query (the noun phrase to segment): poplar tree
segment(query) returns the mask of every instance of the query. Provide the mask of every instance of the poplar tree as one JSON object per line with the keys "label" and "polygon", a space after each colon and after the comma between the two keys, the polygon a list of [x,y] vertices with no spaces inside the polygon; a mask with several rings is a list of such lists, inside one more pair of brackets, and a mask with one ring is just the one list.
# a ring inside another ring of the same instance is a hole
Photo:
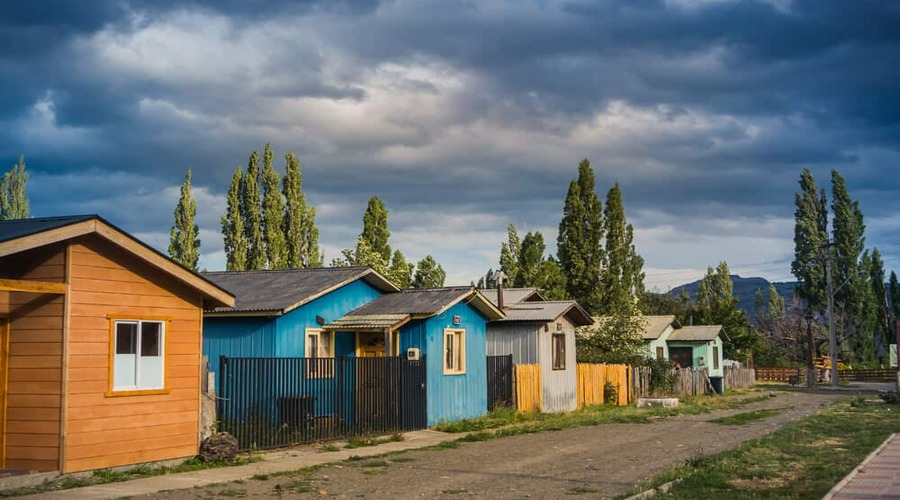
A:
{"label": "poplar tree", "polygon": [[643,295],[643,259],[637,254],[633,241],[633,227],[627,223],[620,189],[617,182],[608,192],[604,211],[605,265],[602,271],[603,295],[601,305],[601,313],[608,314],[615,309],[622,309],[617,306],[626,302],[631,302]]}
{"label": "poplar tree", "polygon": [[753,348],[759,340],[758,335],[751,329],[746,312],[738,308],[738,299],[733,296],[733,282],[731,278],[727,262],[723,261],[715,268],[709,267],[706,275],[700,282],[696,298],[696,304],[698,316],[698,324],[715,325],[722,325],[725,331],[723,342],[724,351],[729,358],[749,361],[752,357]]}
{"label": "poplar tree", "polygon": [[29,204],[26,191],[29,175],[26,171],[26,167],[23,154],[9,172],[3,174],[2,178],[0,178],[0,220],[24,219],[29,217]]}
{"label": "poplar tree", "polygon": [[446,274],[442,266],[430,255],[428,255],[417,263],[415,273],[413,285],[414,288],[427,288],[442,287],[446,278]]}
{"label": "poplar tree", "polygon": [[390,280],[401,289],[405,288],[409,288],[413,281],[413,276],[415,265],[407,262],[405,257],[400,250],[395,250],[392,257],[390,265],[387,270],[387,275]]}
{"label": "poplar tree", "polygon": [[808,169],[804,169],[799,180],[800,191],[795,194],[795,223],[794,232],[795,254],[791,266],[792,274],[798,279],[797,295],[807,303],[807,307],[814,311],[822,311],[827,303],[825,289],[826,278],[824,257],[828,240],[828,214],[824,189],[819,192],[812,174]]}
{"label": "poplar tree", "polygon": [[262,177],[262,230],[265,246],[268,269],[287,269],[287,252],[284,228],[283,224],[285,205],[280,188],[281,180],[279,175],[272,165],[274,155],[268,142],[264,147]]}
{"label": "poplar tree", "polygon": [[596,314],[601,311],[602,295],[602,283],[601,276],[604,257],[604,250],[602,245],[603,227],[602,205],[596,195],[594,183],[594,173],[587,159],[582,159],[578,169],[578,179],[570,182],[565,202],[563,214],[559,227],[557,246],[559,263],[566,278],[566,288],[569,296],[577,301],[591,313]]}
{"label": "poplar tree", "polygon": [[548,300],[563,300],[567,299],[566,288],[566,279],[557,261],[552,255],[542,261],[534,280],[534,286],[541,290]]}
{"label": "poplar tree", "polygon": [[522,240],[520,250],[518,254],[518,260],[516,277],[512,284],[516,287],[529,287],[536,286],[537,277],[544,259],[543,255],[545,250],[545,244],[541,232],[528,232]]}
{"label": "poplar tree", "polygon": [[307,205],[302,189],[302,178],[298,158],[292,153],[287,153],[285,157],[286,162],[285,175],[283,179],[283,193],[285,201],[283,228],[285,234],[287,267],[296,268],[321,267],[323,258],[318,246],[318,229],[315,222],[316,212],[315,207]]}
{"label": "poplar tree", "polygon": [[900,283],[896,274],[893,270],[890,274],[889,283],[889,293],[891,308],[894,317],[900,316]]}
{"label": "poplar tree", "polygon": [[508,241],[501,244],[501,249],[499,262],[501,271],[506,275],[506,283],[515,286],[517,280],[519,269],[519,257],[521,249],[521,242],[514,224],[509,224],[507,228]]}
{"label": "poplar tree", "polygon": [[262,270],[266,268],[266,252],[262,229],[262,217],[260,207],[259,168],[259,153],[255,150],[250,157],[247,169],[243,177],[241,197],[241,211],[247,247],[246,270]]}
{"label": "poplar tree", "polygon": [[243,172],[239,166],[234,172],[227,195],[227,203],[226,214],[221,217],[221,225],[224,238],[224,248],[226,256],[226,271],[239,271],[246,270],[247,258],[247,241],[241,211],[241,197],[243,182]]}
{"label": "poplar tree", "polygon": [[199,228],[195,221],[197,208],[196,201],[192,196],[192,173],[188,168],[180,192],[180,197],[174,212],[174,224],[170,229],[170,243],[168,248],[169,256],[184,267],[196,271],[198,267],[200,252]]}
{"label": "poplar tree", "polygon": [[892,326],[890,310],[888,304],[887,291],[885,287],[885,275],[883,259],[879,250],[875,247],[872,252],[869,267],[869,281],[871,288],[871,295],[874,333],[877,353],[882,353],[892,341]]}
{"label": "poplar tree", "polygon": [[373,195],[370,199],[363,217],[363,230],[360,235],[360,239],[365,241],[373,252],[377,253],[385,263],[389,263],[391,256],[391,249],[388,241],[390,234],[388,227],[388,211],[381,200],[377,197]]}

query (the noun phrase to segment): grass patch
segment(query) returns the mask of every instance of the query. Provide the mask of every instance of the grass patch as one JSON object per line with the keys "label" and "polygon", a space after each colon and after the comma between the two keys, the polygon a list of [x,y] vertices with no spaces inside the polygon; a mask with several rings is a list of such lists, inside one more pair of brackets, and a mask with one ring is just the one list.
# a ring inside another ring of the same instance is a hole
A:
{"label": "grass patch", "polygon": [[395,433],[387,437],[359,436],[351,437],[345,447],[347,449],[353,449],[363,447],[369,447],[391,442],[398,442],[403,440],[403,435],[399,433]]}
{"label": "grass patch", "polygon": [[361,466],[365,468],[380,468],[387,467],[389,464],[385,461],[372,461],[362,464]]}
{"label": "grass patch", "polygon": [[398,463],[405,463],[412,462],[416,461],[416,459],[411,457],[407,457],[399,456],[400,457],[391,458],[391,462]]}
{"label": "grass patch", "polygon": [[781,429],[763,438],[745,443],[738,448],[708,457],[697,458],[650,481],[642,490],[678,479],[682,481],[662,497],[683,499],[706,498],[785,498],[789,499],[820,498],[857,465],[892,433],[900,432],[900,422],[894,410],[882,404],[857,404],[853,406],[845,402],[822,412],[788,424]]}
{"label": "grass patch", "polygon": [[772,409],[763,409],[747,412],[740,413],[733,415],[710,420],[708,422],[724,425],[741,425],[767,418],[780,413],[786,409],[784,408],[774,408]]}
{"label": "grass patch", "polygon": [[324,444],[318,448],[319,453],[320,452],[338,452],[342,449],[341,448],[333,444]]}

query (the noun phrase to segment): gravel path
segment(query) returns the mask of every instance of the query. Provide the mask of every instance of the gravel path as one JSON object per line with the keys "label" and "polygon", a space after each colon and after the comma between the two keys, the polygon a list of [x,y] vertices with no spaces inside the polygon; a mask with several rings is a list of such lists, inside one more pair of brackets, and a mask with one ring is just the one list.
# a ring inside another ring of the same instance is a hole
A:
{"label": "gravel path", "polygon": [[[733,448],[746,441],[763,436],[792,421],[814,413],[850,395],[846,393],[823,393],[781,392],[775,397],[734,410],[670,418],[650,424],[613,424],[523,435],[460,445],[457,449],[412,451],[393,456],[344,462],[323,467],[312,473],[263,478],[190,490],[169,491],[141,498],[165,498],[186,499],[219,497],[362,498],[377,499],[400,498],[559,498],[580,495],[590,498],[615,496],[627,493],[640,483],[689,459]],[[782,412],[768,418],[737,426],[725,426],[708,422],[715,418],[765,408],[784,408]]]}

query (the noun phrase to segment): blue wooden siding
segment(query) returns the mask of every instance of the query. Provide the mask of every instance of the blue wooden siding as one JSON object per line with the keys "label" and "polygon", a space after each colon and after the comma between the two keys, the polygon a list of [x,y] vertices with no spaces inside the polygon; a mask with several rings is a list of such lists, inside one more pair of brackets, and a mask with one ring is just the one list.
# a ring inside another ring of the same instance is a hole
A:
{"label": "blue wooden siding", "polygon": [[362,280],[357,280],[288,313],[276,319],[275,352],[275,357],[305,357],[305,328],[317,328],[321,326],[316,321],[316,316],[321,316],[327,323],[342,317],[349,312],[379,297],[383,294]]}
{"label": "blue wooden siding", "polygon": [[[400,339],[401,352],[412,347],[418,348],[426,355],[427,377],[427,422],[429,426],[444,422],[477,417],[487,413],[486,346],[486,319],[473,308],[461,302],[451,308],[443,314],[423,320],[414,321],[401,328]],[[444,332],[445,328],[465,329],[466,373],[458,375],[443,375]],[[459,315],[461,320],[459,325],[453,325],[453,315]]]}
{"label": "blue wooden siding", "polygon": [[274,323],[270,317],[209,317],[204,319],[203,326],[203,354],[208,357],[211,370],[219,374],[219,362],[220,356],[237,357],[274,357]]}

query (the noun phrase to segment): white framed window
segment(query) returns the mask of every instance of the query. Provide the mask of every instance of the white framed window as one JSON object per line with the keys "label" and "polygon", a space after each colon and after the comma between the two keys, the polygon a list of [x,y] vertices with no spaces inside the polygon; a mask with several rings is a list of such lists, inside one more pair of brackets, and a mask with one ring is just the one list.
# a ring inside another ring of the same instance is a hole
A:
{"label": "white framed window", "polygon": [[444,329],[444,374],[464,374],[466,369],[465,364],[465,329]]}
{"label": "white framed window", "polygon": [[308,366],[307,375],[314,378],[329,377],[333,377],[334,355],[334,332],[315,328],[306,329],[305,349]]}
{"label": "white framed window", "polygon": [[113,321],[112,356],[111,362],[112,382],[111,393],[161,390],[165,390],[165,348],[166,322],[158,320],[145,320],[117,319]]}
{"label": "white framed window", "polygon": [[553,334],[551,338],[552,358],[552,370],[566,370],[566,349],[565,334]]}

